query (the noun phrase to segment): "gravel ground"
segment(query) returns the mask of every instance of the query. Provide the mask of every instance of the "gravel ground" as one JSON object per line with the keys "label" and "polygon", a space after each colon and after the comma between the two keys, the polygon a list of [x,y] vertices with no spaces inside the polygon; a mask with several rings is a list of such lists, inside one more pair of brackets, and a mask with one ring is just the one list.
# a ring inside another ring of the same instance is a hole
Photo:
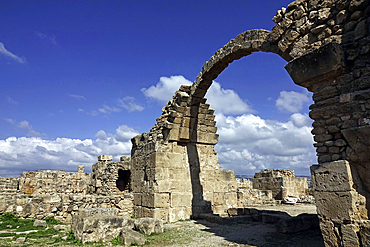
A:
{"label": "gravel ground", "polygon": [[[253,246],[264,247],[273,246],[296,247],[307,247],[311,246],[320,247],[324,246],[322,237],[319,229],[310,230],[291,234],[286,234],[278,233],[273,224],[265,224],[257,222],[249,221],[237,224],[223,225],[209,222],[205,220],[196,220],[192,221],[182,221],[169,224],[165,224],[166,234],[176,231],[181,237],[171,236],[172,241],[165,241],[161,242],[151,241],[150,246],[186,246],[190,247],[201,246]],[[273,206],[267,205],[252,206],[261,210],[274,210],[284,212],[294,216],[304,213],[316,213],[316,209],[314,205],[277,205]]]}

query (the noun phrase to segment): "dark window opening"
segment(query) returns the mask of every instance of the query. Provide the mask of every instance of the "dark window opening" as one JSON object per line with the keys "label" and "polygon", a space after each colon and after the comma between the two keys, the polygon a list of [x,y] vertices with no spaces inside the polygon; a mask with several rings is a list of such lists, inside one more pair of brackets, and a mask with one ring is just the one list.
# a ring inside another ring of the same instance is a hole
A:
{"label": "dark window opening", "polygon": [[131,174],[130,170],[125,170],[119,169],[118,172],[118,178],[116,182],[116,184],[117,188],[121,191],[130,191],[130,180]]}

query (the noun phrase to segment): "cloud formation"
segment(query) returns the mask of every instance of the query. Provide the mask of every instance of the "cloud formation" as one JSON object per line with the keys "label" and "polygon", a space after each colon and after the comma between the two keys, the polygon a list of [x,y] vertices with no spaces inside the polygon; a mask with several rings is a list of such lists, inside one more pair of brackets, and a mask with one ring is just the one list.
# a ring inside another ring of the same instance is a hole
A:
{"label": "cloud formation", "polygon": [[311,101],[306,94],[300,93],[293,91],[288,92],[286,91],[282,91],[280,92],[280,96],[276,101],[276,107],[281,111],[287,111],[293,113],[298,112],[302,109],[304,104],[307,104],[311,102]]}
{"label": "cloud formation", "polygon": [[134,97],[130,97],[128,96],[121,99],[118,99],[118,106],[125,109],[129,112],[137,111],[141,111],[145,108],[137,104]]}
{"label": "cloud formation", "polygon": [[26,62],[26,59],[24,57],[20,57],[14,54],[7,50],[2,42],[0,42],[0,54],[2,54],[2,55],[11,59],[19,63],[23,63],[22,64]]}
{"label": "cloud formation", "polygon": [[[216,113],[231,114],[240,114],[250,112],[254,112],[249,105],[239,97],[239,96],[234,90],[226,89],[222,88],[220,84],[216,82],[213,82],[206,95],[207,101],[211,106],[212,108],[216,109]],[[182,76],[172,76],[170,77],[161,77],[160,80],[157,84],[150,87],[141,89],[145,96],[149,98],[154,99],[162,103],[165,103],[172,99],[172,97],[176,91],[180,88],[181,85],[190,85],[193,83]]]}
{"label": "cloud formation", "polygon": [[104,130],[99,130],[96,135],[97,140],[87,139],[83,140],[66,138],[57,138],[54,140],[48,140],[37,137],[10,137],[4,140],[0,140],[0,176],[11,176],[16,177],[23,171],[39,169],[51,169],[56,170],[61,169],[69,171],[76,171],[78,165],[85,165],[87,172],[91,171],[91,165],[97,162],[97,156],[104,154],[114,155],[114,160],[119,160],[119,156],[130,155],[131,149],[131,144],[130,139],[139,133],[133,129],[125,125],[121,125],[116,130],[116,134],[107,134]]}
{"label": "cloud formation", "polygon": [[68,96],[74,98],[78,100],[85,100],[87,99],[83,96],[82,95],[68,94]]}
{"label": "cloud formation", "polygon": [[30,125],[28,121],[24,120],[17,123],[15,120],[7,118],[3,118],[3,120],[4,120],[16,127],[20,129],[27,130],[27,136],[32,137],[46,137],[46,134],[35,131],[31,125]]}
{"label": "cloud formation", "polygon": [[100,114],[107,115],[113,112],[121,112],[124,108],[127,112],[140,111],[144,110],[144,107],[136,103],[136,101],[134,97],[128,97],[130,96],[119,99],[118,98],[116,106],[109,106],[104,104],[102,107],[96,110],[88,111],[85,112],[85,110],[81,108],[78,109],[79,112],[84,113],[85,113],[92,116],[96,116]]}
{"label": "cloud formation", "polygon": [[231,116],[225,116],[221,114],[216,115],[219,136],[219,142],[216,146],[221,166],[224,168],[233,170],[238,174],[252,174],[266,168],[270,169],[275,168],[295,169],[297,174],[308,174],[310,165],[316,163],[315,149],[313,147],[313,138],[311,134],[312,127],[308,126],[312,123],[306,114],[295,113],[288,122],[280,122],[272,120],[265,120],[257,116],[250,114],[235,117]]}

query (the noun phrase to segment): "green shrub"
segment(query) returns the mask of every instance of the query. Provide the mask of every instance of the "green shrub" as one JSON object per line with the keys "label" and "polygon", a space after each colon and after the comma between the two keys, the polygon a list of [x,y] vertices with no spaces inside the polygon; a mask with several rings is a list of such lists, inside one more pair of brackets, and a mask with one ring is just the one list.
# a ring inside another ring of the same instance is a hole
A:
{"label": "green shrub", "polygon": [[121,241],[119,236],[116,237],[111,240],[111,241],[113,245],[123,245],[123,242]]}
{"label": "green shrub", "polygon": [[63,223],[57,220],[53,217],[46,216],[44,220],[46,221],[48,225],[56,225],[63,224]]}

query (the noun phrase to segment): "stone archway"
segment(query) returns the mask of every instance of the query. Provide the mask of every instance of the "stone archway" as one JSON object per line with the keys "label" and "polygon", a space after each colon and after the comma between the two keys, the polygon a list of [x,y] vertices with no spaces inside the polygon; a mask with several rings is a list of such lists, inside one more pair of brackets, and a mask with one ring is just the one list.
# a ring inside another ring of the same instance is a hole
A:
{"label": "stone archway", "polygon": [[295,83],[306,88],[313,93],[314,104],[310,106],[310,117],[314,120],[312,133],[314,137],[319,164],[311,167],[321,229],[327,246],[368,246],[370,242],[370,224],[368,220],[370,205],[370,144],[370,54],[369,1],[361,0],[325,0],[321,1],[305,0],[298,0],[279,11],[273,19],[277,24],[271,31],[261,30],[245,31],[230,41],[205,63],[195,82],[190,86],[182,86],[163,109],[163,113],[149,132],[137,136],[132,139],[132,189],[134,193],[135,213],[136,217],[157,217],[169,222],[187,218],[198,213],[211,211],[221,214],[227,207],[236,207],[236,183],[234,173],[219,168],[214,146],[218,141],[214,118],[214,111],[206,102],[205,95],[213,80],[232,62],[257,51],[273,52],[279,55],[289,63],[285,67]]}

